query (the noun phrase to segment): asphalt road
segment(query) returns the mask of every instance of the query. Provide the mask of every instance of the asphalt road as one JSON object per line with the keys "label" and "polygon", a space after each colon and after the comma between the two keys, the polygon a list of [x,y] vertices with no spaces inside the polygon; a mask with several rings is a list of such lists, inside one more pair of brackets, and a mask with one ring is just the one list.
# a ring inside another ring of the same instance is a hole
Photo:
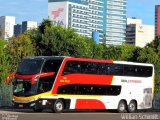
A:
{"label": "asphalt road", "polygon": [[0,120],[123,120],[124,119],[129,120],[127,119],[134,120],[140,120],[138,119],[145,120],[156,120],[160,119],[160,112],[149,112],[127,113],[116,113],[112,111],[103,112],[89,111],[66,111],[63,113],[53,113],[49,110],[46,110],[42,112],[38,113],[36,113],[31,110],[24,109],[26,110],[20,109],[0,109]]}

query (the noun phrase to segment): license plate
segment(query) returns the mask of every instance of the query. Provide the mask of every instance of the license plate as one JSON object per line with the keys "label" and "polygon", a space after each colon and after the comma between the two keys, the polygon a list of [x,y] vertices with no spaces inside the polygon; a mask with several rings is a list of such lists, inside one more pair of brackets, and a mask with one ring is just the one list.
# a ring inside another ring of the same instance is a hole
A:
{"label": "license plate", "polygon": [[23,108],[23,104],[19,104],[19,107],[22,108]]}

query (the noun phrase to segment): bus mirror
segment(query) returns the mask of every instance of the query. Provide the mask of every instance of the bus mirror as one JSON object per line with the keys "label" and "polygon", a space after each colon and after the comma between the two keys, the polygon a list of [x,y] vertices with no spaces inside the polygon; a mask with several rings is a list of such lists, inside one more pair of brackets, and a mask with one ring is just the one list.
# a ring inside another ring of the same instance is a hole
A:
{"label": "bus mirror", "polygon": [[15,73],[11,73],[13,74],[8,75],[6,79],[6,84],[9,84],[12,80],[15,75]]}

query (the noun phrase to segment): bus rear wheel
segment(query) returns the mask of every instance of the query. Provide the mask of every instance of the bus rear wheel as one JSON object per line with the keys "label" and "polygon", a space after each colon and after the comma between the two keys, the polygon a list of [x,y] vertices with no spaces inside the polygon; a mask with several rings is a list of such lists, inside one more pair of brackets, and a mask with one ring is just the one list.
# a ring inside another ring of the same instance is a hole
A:
{"label": "bus rear wheel", "polygon": [[64,104],[62,100],[61,99],[57,99],[54,104],[53,107],[52,111],[56,113],[60,113],[63,112],[64,108]]}
{"label": "bus rear wheel", "polygon": [[127,108],[127,106],[126,102],[122,100],[122,101],[119,102],[118,107],[117,109],[119,113],[125,113]]}
{"label": "bus rear wheel", "polygon": [[128,106],[128,112],[132,113],[136,111],[137,107],[137,105],[135,101],[131,101]]}

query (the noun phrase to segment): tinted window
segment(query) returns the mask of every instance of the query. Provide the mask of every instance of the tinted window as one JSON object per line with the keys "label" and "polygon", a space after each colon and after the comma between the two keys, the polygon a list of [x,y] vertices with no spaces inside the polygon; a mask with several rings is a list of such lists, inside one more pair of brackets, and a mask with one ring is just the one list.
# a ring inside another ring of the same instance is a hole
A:
{"label": "tinted window", "polygon": [[60,66],[62,62],[63,61],[57,60],[47,60],[44,65],[42,71],[43,72],[58,72]]}
{"label": "tinted window", "polygon": [[80,73],[81,73],[81,66],[80,62],[74,61],[68,61],[65,66],[63,73],[63,75],[67,74]]}
{"label": "tinted window", "polygon": [[152,76],[153,68],[149,66],[144,66],[130,65],[124,65],[124,76],[128,76],[143,77],[148,77]]}
{"label": "tinted window", "polygon": [[30,59],[25,59],[23,60],[22,60],[18,68],[17,73],[17,74],[26,75],[31,75],[39,73],[43,64],[44,60]]}
{"label": "tinted window", "polygon": [[91,62],[81,62],[81,73],[88,74],[97,74],[97,63]]}
{"label": "tinted window", "polygon": [[107,74],[110,75],[123,75],[123,65],[119,64],[108,64],[107,67]]}
{"label": "tinted window", "polygon": [[141,77],[150,77],[152,74],[153,68],[149,66],[132,65],[119,64],[111,63],[107,63],[93,62],[77,61],[68,61],[66,64],[65,69],[64,67],[63,75],[68,74],[78,73],[85,74],[91,74],[108,75],[124,76]]}
{"label": "tinted window", "polygon": [[121,86],[117,86],[113,85],[114,86],[106,85],[88,85],[78,84],[80,85],[76,84],[72,84],[74,85],[68,85],[60,86],[58,89],[58,94],[70,94],[85,95],[119,95],[121,91]]}
{"label": "tinted window", "polygon": [[103,75],[107,74],[107,70],[108,68],[106,63],[99,63],[98,62],[97,67],[98,74],[102,74]]}

